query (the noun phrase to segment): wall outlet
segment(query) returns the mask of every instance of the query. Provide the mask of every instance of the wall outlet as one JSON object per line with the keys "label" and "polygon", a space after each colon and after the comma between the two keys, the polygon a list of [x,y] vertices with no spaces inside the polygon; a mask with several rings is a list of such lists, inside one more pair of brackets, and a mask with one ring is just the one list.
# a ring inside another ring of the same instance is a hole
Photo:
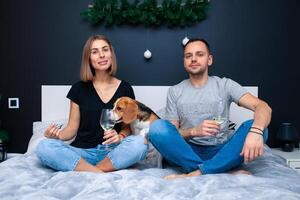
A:
{"label": "wall outlet", "polygon": [[8,108],[11,109],[18,109],[19,107],[19,98],[8,98]]}

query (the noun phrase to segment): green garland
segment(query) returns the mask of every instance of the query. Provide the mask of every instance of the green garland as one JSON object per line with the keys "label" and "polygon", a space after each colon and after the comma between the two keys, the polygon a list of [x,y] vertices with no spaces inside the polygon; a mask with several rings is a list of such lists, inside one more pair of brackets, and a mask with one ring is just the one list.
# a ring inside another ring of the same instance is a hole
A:
{"label": "green garland", "polygon": [[115,24],[119,25],[124,24],[137,25],[154,26],[158,26],[165,25],[174,27],[177,26],[183,27],[192,25],[205,19],[207,14],[205,12],[209,4],[209,0],[163,0],[159,6],[156,0],[145,0],[141,2],[137,0],[130,4],[127,0],[94,0],[93,5],[89,5],[88,9],[81,12],[81,16],[82,16],[86,19],[93,24],[97,24],[102,23],[108,26],[114,25]]}

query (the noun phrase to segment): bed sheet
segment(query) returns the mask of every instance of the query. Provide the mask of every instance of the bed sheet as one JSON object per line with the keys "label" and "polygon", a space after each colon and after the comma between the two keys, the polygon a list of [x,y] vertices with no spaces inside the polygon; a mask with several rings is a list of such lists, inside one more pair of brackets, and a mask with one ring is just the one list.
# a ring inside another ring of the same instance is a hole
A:
{"label": "bed sheet", "polygon": [[171,168],[164,169],[152,168],[141,170],[129,169],[117,171],[112,173],[98,174],[86,172],[58,172],[42,166],[38,159],[34,153],[24,155],[12,158],[0,164],[0,199],[10,200],[11,199],[34,199],[43,200],[70,199],[74,200],[91,199],[128,199],[132,200],[151,199],[168,200],[183,199],[228,199],[232,200],[237,199],[249,199],[253,200],[258,199],[300,199],[300,173],[288,167],[283,159],[276,155],[272,154],[269,148],[265,146],[265,155],[241,168],[251,171],[253,175],[234,175],[226,173],[210,175],[174,180],[165,180],[163,177],[177,171]]}

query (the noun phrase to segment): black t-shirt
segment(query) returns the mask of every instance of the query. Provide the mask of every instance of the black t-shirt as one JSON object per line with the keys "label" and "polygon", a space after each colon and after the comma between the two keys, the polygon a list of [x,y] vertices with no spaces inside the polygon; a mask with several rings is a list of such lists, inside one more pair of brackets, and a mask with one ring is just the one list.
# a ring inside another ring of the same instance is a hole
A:
{"label": "black t-shirt", "polygon": [[[80,112],[80,124],[78,130],[77,135],[75,139],[71,144],[72,146],[80,148],[94,148],[99,144],[103,142],[103,134],[104,132],[99,123],[101,111],[102,109],[107,108],[112,109],[114,103],[119,97],[126,96],[133,98],[135,98],[133,90],[129,83],[122,81],[121,82],[112,98],[105,104],[98,95],[96,90],[93,85],[92,81],[86,82],[81,81],[74,84],[67,95],[67,98],[74,102],[79,106]],[[114,128],[118,133],[121,129],[121,124],[116,124]]]}

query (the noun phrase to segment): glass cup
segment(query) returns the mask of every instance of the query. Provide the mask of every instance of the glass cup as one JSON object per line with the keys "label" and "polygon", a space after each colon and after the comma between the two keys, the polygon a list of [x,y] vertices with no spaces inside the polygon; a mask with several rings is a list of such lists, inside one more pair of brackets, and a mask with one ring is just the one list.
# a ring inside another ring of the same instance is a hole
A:
{"label": "glass cup", "polygon": [[[104,131],[108,131],[113,129],[113,128],[116,123],[116,119],[112,110],[113,109],[102,109],[100,119],[100,125]],[[106,143],[105,148],[106,150],[110,150],[108,143],[107,145]]]}
{"label": "glass cup", "polygon": [[220,126],[225,122],[226,118],[223,116],[224,104],[222,100],[221,100],[219,101],[218,101],[217,105],[217,109],[213,117],[213,121],[214,119]]}

